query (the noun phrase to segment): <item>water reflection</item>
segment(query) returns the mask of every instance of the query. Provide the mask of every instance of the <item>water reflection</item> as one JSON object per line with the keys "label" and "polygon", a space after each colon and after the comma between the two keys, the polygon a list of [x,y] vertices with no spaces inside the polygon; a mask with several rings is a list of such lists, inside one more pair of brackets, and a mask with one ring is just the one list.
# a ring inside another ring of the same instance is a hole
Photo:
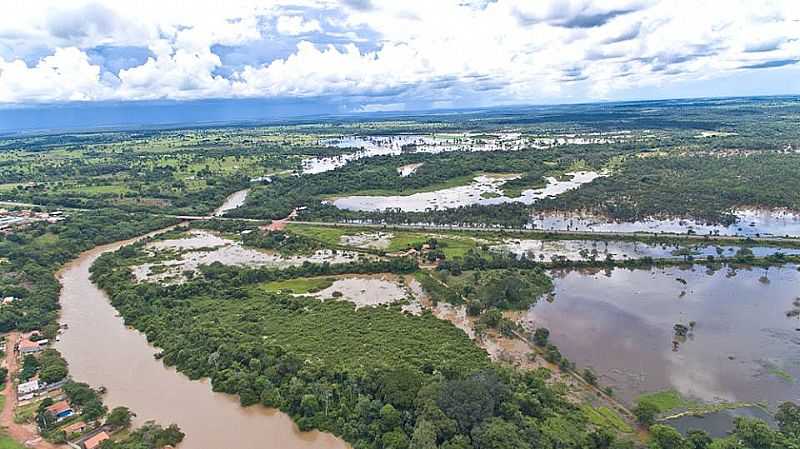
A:
{"label": "water reflection", "polygon": [[700,235],[732,235],[751,236],[762,235],[785,236],[800,236],[800,213],[781,210],[749,209],[738,209],[733,212],[738,217],[738,221],[731,225],[715,225],[687,219],[663,219],[649,218],[634,222],[626,222],[616,221],[592,214],[565,212],[536,212],[532,218],[530,224],[535,229],[552,230],[606,232],[641,232],[685,234],[689,232]]}
{"label": "water reflection", "polygon": [[[592,366],[601,376],[603,383],[613,386],[623,400],[630,402],[642,392],[675,389],[685,395],[708,401],[768,401],[772,404],[800,395],[800,389],[793,380],[800,377],[798,321],[785,316],[798,292],[800,273],[795,266],[768,269],[707,271],[704,267],[694,266],[690,268],[639,270],[609,269],[605,271],[562,271],[557,273],[555,301],[540,303],[529,311],[526,318],[532,325],[549,327],[553,341],[566,356],[581,366]],[[688,326],[693,321],[695,325],[677,352],[673,352],[674,326],[679,322]],[[766,273],[770,283],[759,281]]]}
{"label": "water reflection", "polygon": [[[502,244],[493,246],[489,249],[500,252],[509,252],[518,256],[523,256],[529,259],[550,261],[554,257],[563,257],[570,260],[603,260],[609,257],[617,260],[634,259],[649,257],[656,259],[683,259],[689,256],[697,258],[716,257],[734,257],[742,247],[729,245],[713,245],[704,243],[692,245],[657,243],[647,243],[634,241],[602,240],[547,240],[525,239],[508,239]],[[748,246],[754,257],[765,257],[781,253],[785,255],[800,255],[800,248],[793,248],[758,246]]]}

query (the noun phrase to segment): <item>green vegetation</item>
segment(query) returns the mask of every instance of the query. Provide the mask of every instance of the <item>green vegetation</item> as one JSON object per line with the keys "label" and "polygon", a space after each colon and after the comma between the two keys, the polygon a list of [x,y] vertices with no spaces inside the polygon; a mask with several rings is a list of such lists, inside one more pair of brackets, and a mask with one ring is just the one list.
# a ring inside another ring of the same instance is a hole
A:
{"label": "green vegetation", "polygon": [[606,407],[593,407],[589,405],[583,405],[581,409],[589,421],[596,426],[622,433],[633,433],[633,428],[624,421],[620,417],[617,413]]}
{"label": "green vegetation", "polygon": [[[397,306],[355,309],[353,304],[263,292],[264,282],[297,278],[300,272],[307,277],[323,267],[296,267],[282,271],[216,266],[202,269],[200,276],[178,287],[136,286],[130,282],[129,267],[138,251],[134,248],[102,256],[92,268],[94,280],[107,291],[127,322],[146,333],[151,342],[160,348],[159,358],[193,378],[210,377],[214,390],[238,395],[243,405],[258,403],[288,412],[303,429],[317,428],[340,435],[359,449],[406,448],[413,441],[426,447],[448,447],[481,448],[498,438],[510,441],[520,449],[534,443],[543,449],[588,448],[591,441],[615,436],[597,433],[585,414],[545,384],[545,373],[517,371],[492,364],[485,353],[458,328],[427,313],[417,316],[401,313]],[[395,271],[414,272],[417,267],[394,260],[383,262],[365,262],[325,268],[330,274],[351,271],[385,272],[393,262]],[[611,427],[620,424],[605,417]]]}
{"label": "green vegetation", "polygon": [[641,404],[645,404],[652,405],[657,412],[658,413],[663,413],[682,408],[686,408],[697,404],[696,402],[690,401],[684,398],[675,390],[666,390],[658,392],[645,394],[638,396],[636,403]]}
{"label": "green vegetation", "polygon": [[0,297],[13,296],[21,299],[0,307],[0,333],[16,329],[26,331],[41,329],[46,338],[53,338],[57,330],[58,296],[60,287],[53,273],[64,263],[74,258],[81,252],[98,245],[132,237],[176,223],[176,219],[140,214],[135,214],[112,210],[88,212],[71,212],[65,221],[53,224],[38,222],[23,230],[18,230],[7,236],[0,236],[0,256],[6,259],[8,263],[0,264]]}
{"label": "green vegetation", "polygon": [[732,223],[733,217],[729,212],[738,206],[756,206],[800,209],[800,199],[796,193],[800,186],[800,155],[777,152],[752,153],[740,151],[713,153],[699,151],[687,154],[684,149],[650,157],[628,157],[613,177],[599,179],[581,188],[542,202],[536,207],[572,210],[589,210],[620,220],[633,221],[646,217],[688,217],[715,223]]}
{"label": "green vegetation", "polygon": [[320,277],[318,278],[300,278],[269,282],[254,286],[253,289],[265,293],[273,293],[284,292],[297,294],[310,293],[314,293],[324,289],[332,285],[335,279],[327,277]]}
{"label": "green vegetation", "polygon": [[0,449],[25,449],[25,446],[24,446],[5,434],[0,434]]}

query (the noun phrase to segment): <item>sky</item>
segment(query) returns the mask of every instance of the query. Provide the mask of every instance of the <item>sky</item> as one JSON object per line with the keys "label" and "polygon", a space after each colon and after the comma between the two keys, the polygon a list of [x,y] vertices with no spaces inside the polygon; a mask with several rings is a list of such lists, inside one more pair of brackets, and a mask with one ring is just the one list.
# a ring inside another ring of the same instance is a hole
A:
{"label": "sky", "polygon": [[44,104],[207,100],[228,99],[307,102],[317,100],[338,112],[346,113],[643,99],[784,94],[800,94],[800,1],[715,0],[293,0],[255,1],[156,0],[38,0],[22,2],[0,1],[0,108],[27,107]]}

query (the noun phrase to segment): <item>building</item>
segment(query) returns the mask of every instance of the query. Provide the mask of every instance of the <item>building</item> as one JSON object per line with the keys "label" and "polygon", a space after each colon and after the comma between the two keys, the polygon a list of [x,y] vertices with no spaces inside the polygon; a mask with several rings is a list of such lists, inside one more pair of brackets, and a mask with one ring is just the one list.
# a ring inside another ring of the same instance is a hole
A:
{"label": "building", "polygon": [[47,343],[47,340],[32,341],[24,337],[19,343],[18,347],[20,354],[31,354],[39,352],[43,350]]}
{"label": "building", "polygon": [[75,414],[72,408],[66,400],[62,400],[53,404],[46,409],[53,414],[57,422]]}
{"label": "building", "polygon": [[81,420],[70,424],[66,426],[62,429],[68,436],[74,434],[81,434],[86,430],[87,426],[85,422]]}
{"label": "building", "polygon": [[105,431],[101,431],[101,432],[87,439],[83,443],[84,449],[96,449],[104,441],[110,439],[110,436]]}
{"label": "building", "polygon": [[17,392],[19,396],[23,396],[37,392],[40,388],[40,385],[38,379],[33,380],[17,385]]}

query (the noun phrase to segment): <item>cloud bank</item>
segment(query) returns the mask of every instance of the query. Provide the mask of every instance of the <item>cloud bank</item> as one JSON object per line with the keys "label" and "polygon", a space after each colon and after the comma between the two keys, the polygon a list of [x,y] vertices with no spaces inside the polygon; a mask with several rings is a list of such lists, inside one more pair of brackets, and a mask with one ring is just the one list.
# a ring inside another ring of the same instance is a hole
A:
{"label": "cloud bank", "polygon": [[43,0],[36,2],[4,2],[0,7],[0,103],[15,104],[80,101],[177,100],[224,98],[347,98],[347,105],[360,104],[356,110],[384,110],[436,105],[466,106],[617,99],[650,95],[659,91],[679,96],[688,82],[694,91],[719,79],[742,76],[741,94],[764,93],[755,74],[782,71],[768,78],[776,94],[800,87],[800,2],[737,0],[702,2],[687,0],[475,0],[397,1],[383,0],[279,0],[270,2],[239,0],[225,2],[195,1],[190,4],[150,0],[78,1]]}

